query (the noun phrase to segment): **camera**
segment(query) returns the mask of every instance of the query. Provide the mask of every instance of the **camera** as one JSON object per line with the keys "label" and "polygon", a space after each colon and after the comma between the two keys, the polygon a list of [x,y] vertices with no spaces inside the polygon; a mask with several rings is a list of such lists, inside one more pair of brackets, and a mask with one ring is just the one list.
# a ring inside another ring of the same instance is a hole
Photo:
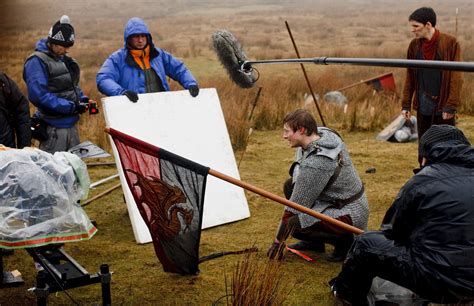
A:
{"label": "camera", "polygon": [[90,115],[94,115],[99,113],[99,108],[98,110],[97,103],[95,101],[89,100],[89,104],[88,108],[89,112]]}

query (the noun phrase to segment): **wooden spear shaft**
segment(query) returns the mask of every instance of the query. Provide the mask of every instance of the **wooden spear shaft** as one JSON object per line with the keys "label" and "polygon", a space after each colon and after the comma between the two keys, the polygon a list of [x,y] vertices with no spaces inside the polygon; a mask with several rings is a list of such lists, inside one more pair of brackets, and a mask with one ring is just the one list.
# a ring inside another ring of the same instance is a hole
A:
{"label": "wooden spear shaft", "polygon": [[120,187],[121,185],[121,183],[119,183],[106,190],[87,200],[83,203],[82,202],[81,206],[84,207],[88,205],[92,202],[107,194]]}
{"label": "wooden spear shaft", "polygon": [[364,84],[371,81],[387,76],[393,73],[391,72],[387,73],[386,73],[373,77],[363,80],[359,81],[349,85],[343,87],[338,89],[335,90],[337,91],[341,91],[354,87],[358,85]]}
{"label": "wooden spear shaft", "polygon": [[250,136],[252,132],[253,126],[252,121],[251,121],[253,116],[254,110],[256,106],[261,93],[262,87],[260,87],[259,86],[258,91],[253,104],[252,103],[252,107],[248,120],[250,124],[249,132],[248,133],[245,142],[245,146],[239,160],[237,168],[240,169],[240,165],[242,161],[246,151]]}
{"label": "wooden spear shaft", "polygon": [[458,32],[458,8],[456,8],[455,23],[455,38],[457,38]]}
{"label": "wooden spear shaft", "polygon": [[279,196],[260,188],[244,182],[219,172],[212,169],[209,169],[209,174],[235,185],[258,194],[262,196],[271,200],[275,201],[309,215],[326,222],[330,223],[347,231],[356,234],[360,234],[364,232],[360,229],[355,227],[330,217],[321,213],[315,211]]}
{"label": "wooden spear shaft", "polygon": [[87,168],[88,167],[93,166],[114,166],[117,164],[114,162],[93,162],[89,163],[86,163]]}
{"label": "wooden spear shaft", "polygon": [[252,108],[248,118],[248,120],[250,123],[253,117],[253,114],[255,109],[261,93],[262,89],[262,87],[259,87],[257,92],[256,96],[252,105]]}
{"label": "wooden spear shaft", "polygon": [[[318,104],[317,101],[316,97],[306,72],[304,65],[301,63],[300,65],[302,69],[305,78],[311,94],[316,107],[323,126],[326,126],[324,119]],[[299,58],[301,58],[297,47],[294,39],[289,25],[287,21],[285,21],[285,24],[287,29],[293,45],[297,56]]]}

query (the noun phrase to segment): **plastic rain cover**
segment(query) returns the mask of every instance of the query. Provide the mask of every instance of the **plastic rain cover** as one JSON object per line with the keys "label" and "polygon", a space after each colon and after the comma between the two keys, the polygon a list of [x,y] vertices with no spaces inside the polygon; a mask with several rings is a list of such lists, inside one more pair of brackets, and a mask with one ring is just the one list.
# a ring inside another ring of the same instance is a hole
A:
{"label": "plastic rain cover", "polygon": [[67,152],[58,152],[53,155],[40,150],[28,148],[29,149],[0,149],[0,248],[18,248],[35,247],[48,244],[69,242],[90,239],[97,231],[82,208],[77,202],[82,198],[86,198],[90,182],[86,166],[79,157]]}

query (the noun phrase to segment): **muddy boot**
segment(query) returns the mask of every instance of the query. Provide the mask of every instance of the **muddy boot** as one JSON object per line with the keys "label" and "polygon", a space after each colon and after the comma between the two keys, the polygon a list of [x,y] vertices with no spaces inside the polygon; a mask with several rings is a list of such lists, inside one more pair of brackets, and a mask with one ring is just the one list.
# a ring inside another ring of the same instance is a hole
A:
{"label": "muddy boot", "polygon": [[331,262],[340,262],[344,261],[351,246],[354,240],[354,238],[353,234],[344,234],[340,236],[338,236],[333,238],[334,245],[334,249],[333,253],[328,256],[327,260]]}

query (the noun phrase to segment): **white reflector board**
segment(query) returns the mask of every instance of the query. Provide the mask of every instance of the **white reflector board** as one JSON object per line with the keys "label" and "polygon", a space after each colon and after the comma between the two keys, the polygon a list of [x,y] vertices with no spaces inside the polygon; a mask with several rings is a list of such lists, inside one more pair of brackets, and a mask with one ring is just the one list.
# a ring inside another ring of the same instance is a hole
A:
{"label": "white reflector board", "polygon": [[[240,178],[217,92],[213,87],[209,89],[201,89],[199,95],[195,98],[191,97],[187,90],[181,91],[141,94],[137,103],[133,103],[124,96],[107,97],[102,99],[105,118],[107,126],[186,158],[238,179]],[[206,228],[248,218],[250,214],[244,192],[241,188],[216,178],[208,174],[205,195],[202,227]],[[132,195],[127,185],[115,146],[112,141],[113,151],[116,161],[128,210],[136,241],[140,243],[152,242],[148,229],[139,212]]]}

